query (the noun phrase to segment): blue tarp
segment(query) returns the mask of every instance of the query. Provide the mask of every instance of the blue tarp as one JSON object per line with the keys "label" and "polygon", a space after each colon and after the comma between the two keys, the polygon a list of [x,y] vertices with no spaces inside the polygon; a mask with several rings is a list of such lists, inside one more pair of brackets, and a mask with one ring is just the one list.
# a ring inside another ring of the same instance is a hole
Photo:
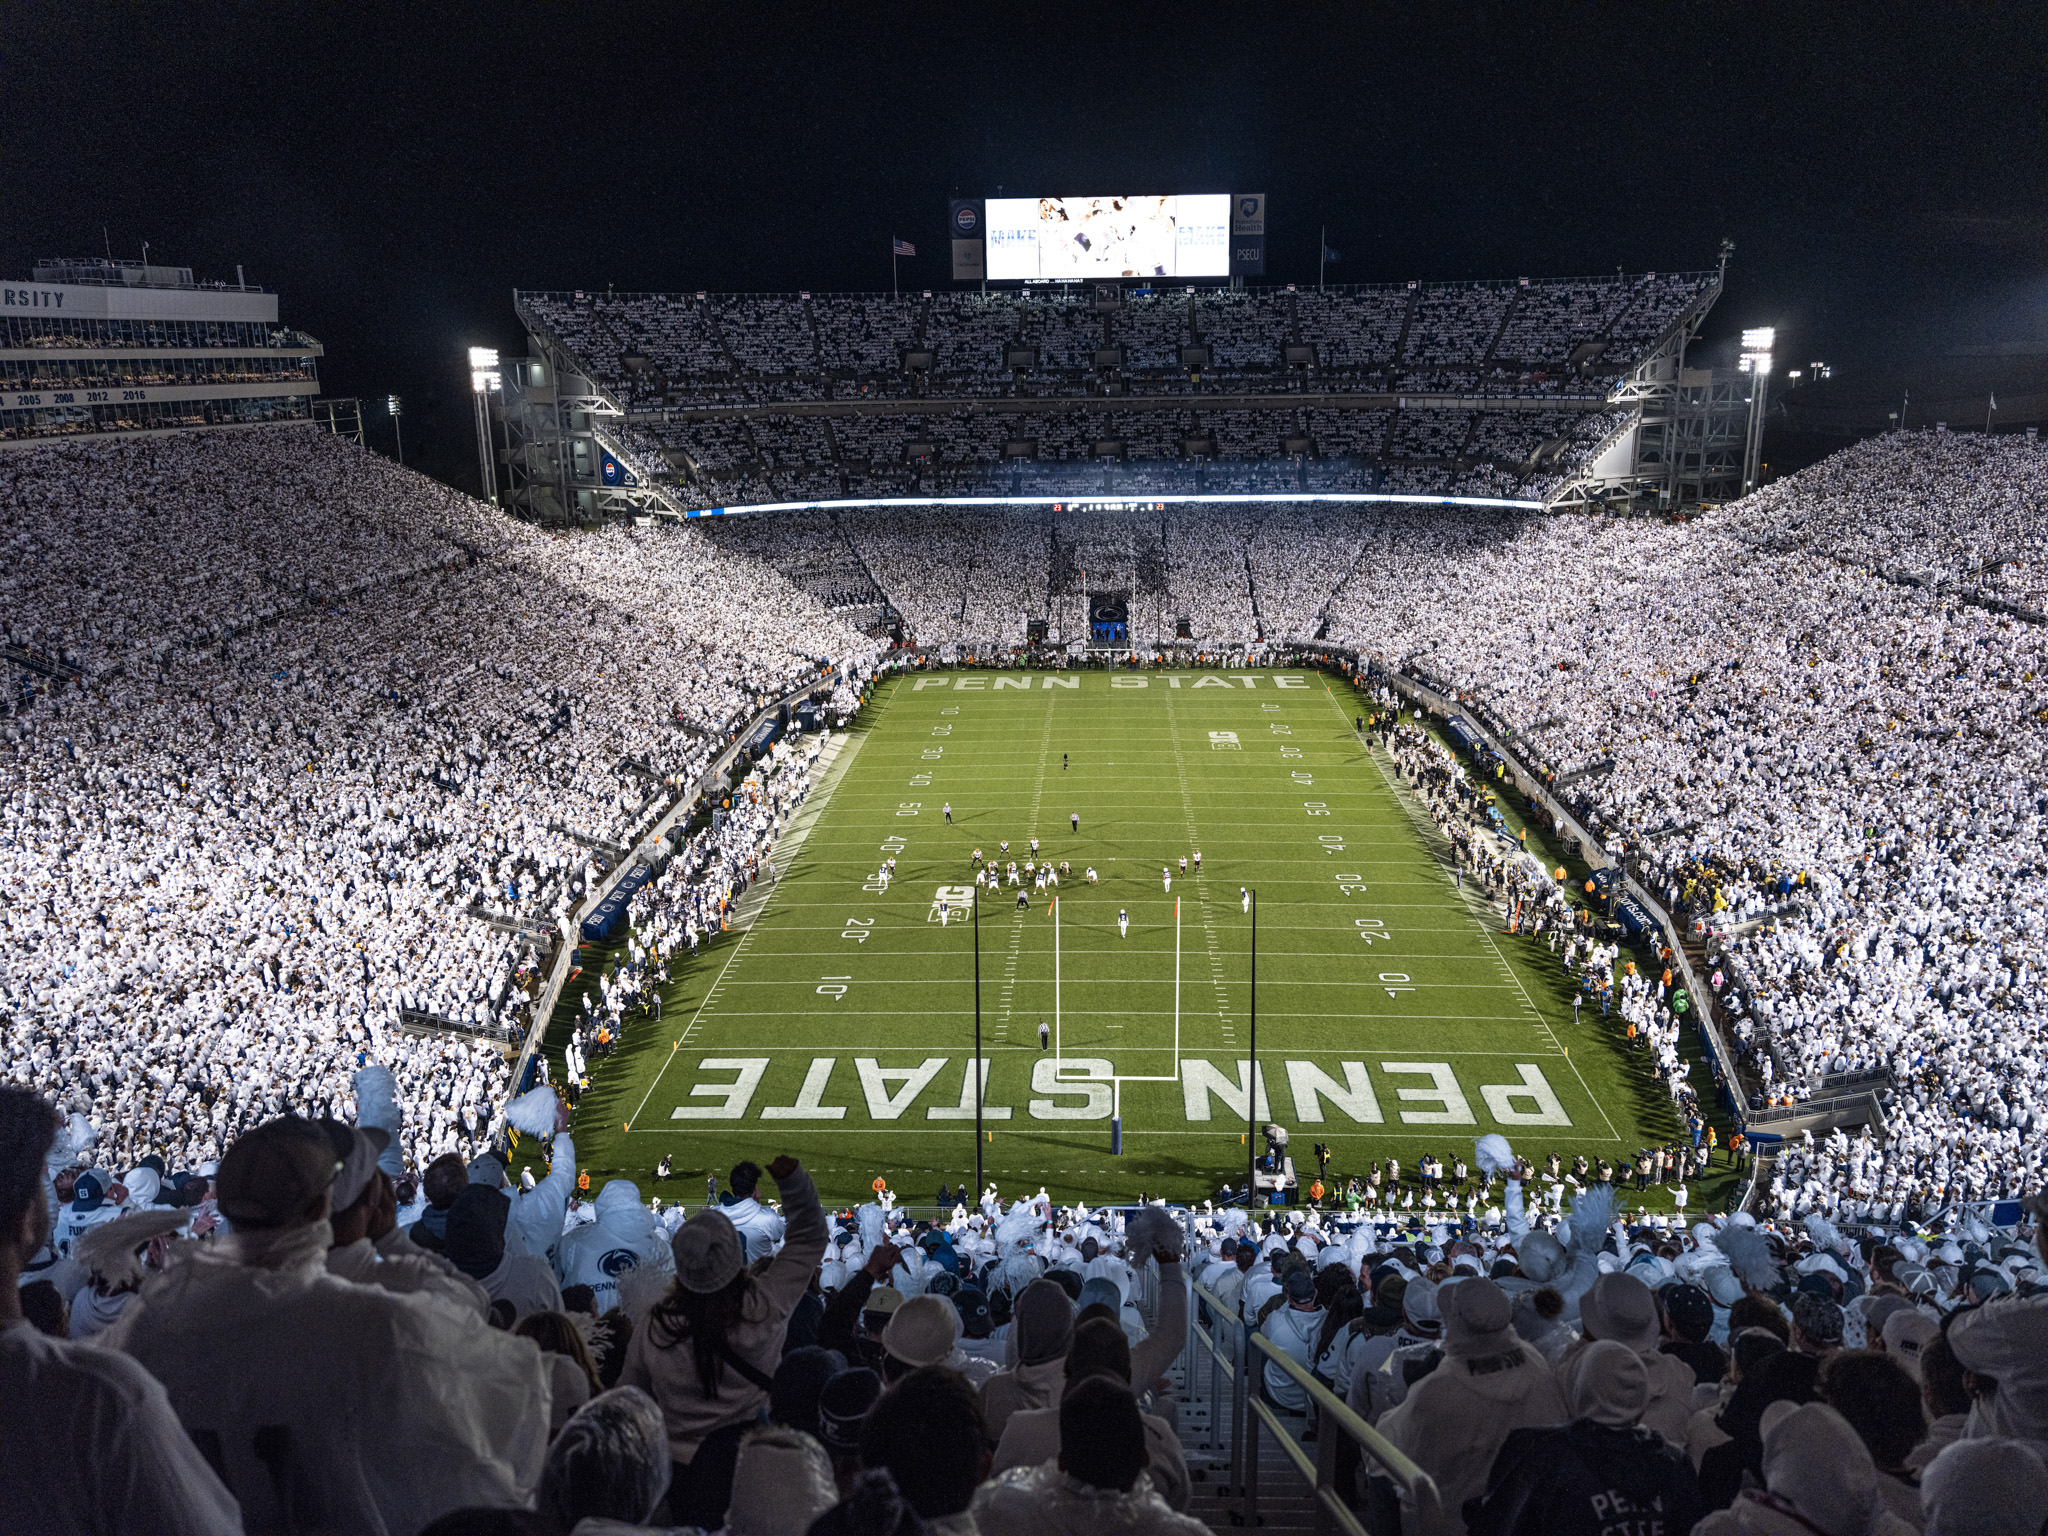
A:
{"label": "blue tarp", "polygon": [[746,755],[757,760],[767,751],[780,733],[782,728],[779,721],[771,719],[762,724],[747,740],[745,748]]}
{"label": "blue tarp", "polygon": [[1657,922],[1640,902],[1631,897],[1618,902],[1614,914],[1632,939],[1659,934],[1660,930]]}
{"label": "blue tarp", "polygon": [[1446,727],[1463,751],[1469,754],[1477,754],[1483,751],[1484,743],[1471,723],[1461,715],[1450,715],[1446,721]]}
{"label": "blue tarp", "polygon": [[584,921],[581,926],[582,938],[589,941],[608,941],[617,935],[624,923],[631,898],[654,877],[653,866],[640,861],[631,867]]}

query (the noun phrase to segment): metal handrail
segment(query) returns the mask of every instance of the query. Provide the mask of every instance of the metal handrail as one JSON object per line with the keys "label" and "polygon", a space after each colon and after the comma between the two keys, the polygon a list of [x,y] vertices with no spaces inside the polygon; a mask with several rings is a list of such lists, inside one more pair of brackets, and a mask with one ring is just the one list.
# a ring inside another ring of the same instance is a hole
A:
{"label": "metal handrail", "polygon": [[[1341,1430],[1399,1488],[1414,1516],[1413,1531],[1428,1536],[1448,1529],[1435,1480],[1300,1364],[1265,1337],[1236,1321],[1231,1359],[1199,1325],[1195,1307],[1190,1309],[1190,1330],[1208,1349],[1216,1366],[1227,1370],[1233,1390],[1231,1450],[1232,1481],[1242,1497],[1245,1524],[1258,1524],[1258,1422],[1264,1422],[1316,1498],[1318,1536],[1341,1530],[1347,1536],[1371,1536],[1336,1485],[1336,1430]],[[1318,1454],[1312,1461],[1256,1389],[1253,1352],[1276,1365],[1304,1390],[1319,1418]],[[1201,1282],[1193,1282],[1194,1296],[1209,1307],[1213,1319],[1233,1318],[1228,1306]],[[1212,1396],[1219,1391],[1220,1376],[1212,1370]]]}

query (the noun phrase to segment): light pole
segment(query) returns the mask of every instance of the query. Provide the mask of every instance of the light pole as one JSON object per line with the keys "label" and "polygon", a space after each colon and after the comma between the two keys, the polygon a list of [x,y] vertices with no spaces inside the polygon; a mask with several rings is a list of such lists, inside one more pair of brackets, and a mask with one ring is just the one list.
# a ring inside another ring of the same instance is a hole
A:
{"label": "light pole", "polygon": [[1773,327],[1758,327],[1745,330],[1742,335],[1741,371],[1752,375],[1749,422],[1746,437],[1742,490],[1745,494],[1755,488],[1759,472],[1761,441],[1767,405],[1768,380],[1771,370],[1775,331]]}
{"label": "light pole", "polygon": [[977,877],[972,905],[973,920],[975,1053],[973,1072],[975,1107],[975,1177],[974,1192],[977,1204],[985,1187],[983,1163],[984,1132],[983,1127],[983,1086],[978,912],[981,883]]}
{"label": "light pole", "polygon": [[402,400],[398,395],[394,394],[387,397],[387,410],[393,422],[396,441],[398,462],[404,464],[401,420],[402,414]]}
{"label": "light pole", "polygon": [[489,400],[490,395],[502,389],[502,374],[498,371],[499,357],[495,348],[471,347],[468,352],[479,457],[480,481],[483,498],[496,505],[498,499]]}
{"label": "light pole", "polygon": [[1249,1058],[1247,1088],[1247,1151],[1248,1157],[1246,1203],[1248,1214],[1253,1207],[1256,1184],[1257,1141],[1259,1133],[1257,1090],[1259,1079],[1256,1048],[1256,1022],[1257,898],[1256,889],[1249,889],[1251,925],[1249,1012]]}

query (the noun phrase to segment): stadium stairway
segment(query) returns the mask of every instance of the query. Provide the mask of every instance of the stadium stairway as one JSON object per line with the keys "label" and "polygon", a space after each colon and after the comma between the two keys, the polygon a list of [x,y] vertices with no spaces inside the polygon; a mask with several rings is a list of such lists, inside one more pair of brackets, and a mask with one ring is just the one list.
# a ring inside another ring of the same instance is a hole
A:
{"label": "stadium stairway", "polygon": [[[1191,1479],[1191,1498],[1186,1512],[1214,1531],[1225,1532],[1245,1525],[1243,1490],[1231,1483],[1231,1394],[1225,1381],[1212,1413],[1210,1363],[1205,1350],[1198,1359],[1185,1350],[1167,1376],[1178,1413],[1178,1434]],[[1317,1523],[1313,1493],[1288,1456],[1262,1424],[1258,1465],[1257,1528],[1281,1536],[1311,1536]],[[1309,1422],[1283,1417],[1298,1444]],[[1302,1448],[1313,1459],[1316,1447],[1312,1442]]]}

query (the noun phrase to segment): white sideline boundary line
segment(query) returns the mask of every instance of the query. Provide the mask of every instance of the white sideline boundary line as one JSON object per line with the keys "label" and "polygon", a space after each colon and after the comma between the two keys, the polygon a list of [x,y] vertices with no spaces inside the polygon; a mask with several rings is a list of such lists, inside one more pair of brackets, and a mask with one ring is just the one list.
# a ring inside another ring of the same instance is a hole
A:
{"label": "white sideline boundary line", "polygon": [[[1491,926],[1491,914],[1488,908],[1486,921],[1475,918],[1475,925],[1522,997],[1538,1028],[1555,1044],[1556,1038],[1547,1021],[1529,995],[1519,976],[1503,956]],[[1368,743],[1362,743],[1366,754],[1407,816],[1446,879],[1456,888],[1455,878],[1444,869],[1444,862],[1432,845],[1432,840],[1422,830],[1420,819],[1412,804],[1402,799],[1398,787]],[[1562,1057],[1571,1068],[1587,1099],[1601,1116],[1612,1140],[1621,1140],[1598,1095],[1591,1090],[1578,1066],[1566,1053]],[[1323,683],[1331,706],[1343,717],[1326,676]],[[1458,895],[1469,911],[1475,904],[1474,898],[1465,897],[1461,890]]]}

